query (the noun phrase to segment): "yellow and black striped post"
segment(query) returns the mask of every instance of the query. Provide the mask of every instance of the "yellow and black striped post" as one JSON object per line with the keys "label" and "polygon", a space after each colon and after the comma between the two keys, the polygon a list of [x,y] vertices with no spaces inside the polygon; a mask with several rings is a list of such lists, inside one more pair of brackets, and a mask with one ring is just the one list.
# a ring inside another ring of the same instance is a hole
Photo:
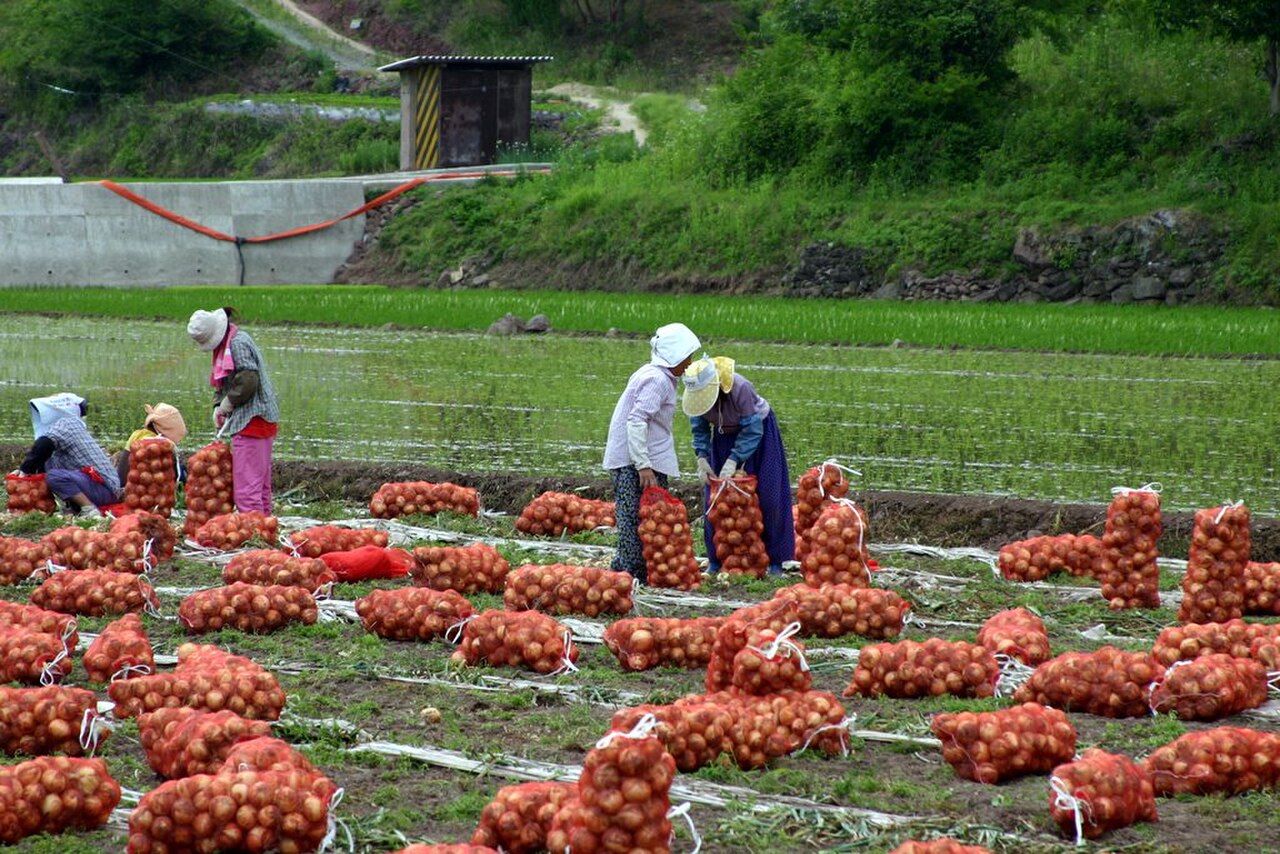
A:
{"label": "yellow and black striped post", "polygon": [[414,168],[419,170],[435,168],[438,164],[440,143],[441,65],[430,64],[419,67],[416,77],[416,87],[414,117]]}

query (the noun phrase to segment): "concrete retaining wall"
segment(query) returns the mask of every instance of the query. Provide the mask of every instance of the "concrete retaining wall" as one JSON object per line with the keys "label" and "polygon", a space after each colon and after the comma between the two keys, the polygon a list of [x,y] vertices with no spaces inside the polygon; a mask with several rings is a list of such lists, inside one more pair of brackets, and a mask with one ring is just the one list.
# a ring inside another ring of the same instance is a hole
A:
{"label": "concrete retaining wall", "polygon": [[[236,247],[187,229],[130,202],[97,184],[40,184],[0,182],[0,285],[163,285],[192,284],[237,285],[240,280]],[[193,183],[148,183],[127,185],[133,192],[181,216],[221,232],[247,238],[272,234],[337,217],[364,204],[363,185],[358,181],[284,181]],[[328,284],[364,232],[365,219],[362,215],[306,236],[242,246],[246,284]]]}

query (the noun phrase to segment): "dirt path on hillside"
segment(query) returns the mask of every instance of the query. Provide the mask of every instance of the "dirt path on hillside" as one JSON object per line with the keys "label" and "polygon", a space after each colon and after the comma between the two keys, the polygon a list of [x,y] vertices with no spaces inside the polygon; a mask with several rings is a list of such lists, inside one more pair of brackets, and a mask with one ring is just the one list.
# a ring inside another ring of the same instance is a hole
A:
{"label": "dirt path on hillside", "polygon": [[647,132],[631,108],[630,102],[616,90],[606,87],[597,87],[579,83],[566,82],[546,90],[551,94],[580,102],[592,109],[604,109],[619,133],[634,133],[637,145],[644,145],[647,139]]}
{"label": "dirt path on hillside", "polygon": [[375,72],[381,59],[373,48],[340,34],[289,0],[271,0],[291,16],[292,25],[261,15],[248,3],[243,0],[236,0],[237,4],[252,16],[261,25],[292,44],[305,50],[313,50],[321,52],[337,67],[345,71],[362,72]]}

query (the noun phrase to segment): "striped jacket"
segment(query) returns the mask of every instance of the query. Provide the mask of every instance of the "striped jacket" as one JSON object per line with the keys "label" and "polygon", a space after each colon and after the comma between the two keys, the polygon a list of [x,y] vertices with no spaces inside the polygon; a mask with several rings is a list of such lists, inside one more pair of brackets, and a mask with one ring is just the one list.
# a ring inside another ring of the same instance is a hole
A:
{"label": "striped jacket", "polygon": [[54,450],[45,464],[45,470],[80,470],[92,466],[102,478],[105,486],[109,487],[118,496],[122,490],[116,469],[105,452],[90,435],[83,421],[77,417],[64,417],[53,424],[44,435],[54,443]]}
{"label": "striped jacket", "polygon": [[235,373],[223,379],[215,396],[215,406],[220,403],[226,395],[237,374],[247,370],[256,371],[258,375],[258,388],[251,398],[232,409],[223,432],[227,435],[234,435],[243,430],[254,417],[259,416],[269,422],[278,423],[280,414],[277,395],[269,378],[266,364],[256,344],[247,332],[237,330],[229,345],[235,365]]}

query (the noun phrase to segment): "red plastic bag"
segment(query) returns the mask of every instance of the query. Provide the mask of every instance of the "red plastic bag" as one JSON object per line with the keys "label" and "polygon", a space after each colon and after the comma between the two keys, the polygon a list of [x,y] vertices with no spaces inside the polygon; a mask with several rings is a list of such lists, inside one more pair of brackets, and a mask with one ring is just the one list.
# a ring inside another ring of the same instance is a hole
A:
{"label": "red plastic bag", "polygon": [[15,474],[7,474],[5,480],[7,499],[7,511],[13,513],[23,513],[34,512],[53,513],[57,509],[54,497],[48,488],[44,474],[25,475]]}
{"label": "red plastic bag", "polygon": [[1158,819],[1153,787],[1150,775],[1126,756],[1111,754],[1094,747],[1085,751],[1080,759],[1055,767],[1051,778],[1049,799],[1051,816],[1066,835],[1075,837],[1078,845],[1084,840],[1096,838],[1111,830],[1128,826],[1140,821],[1154,822]]}
{"label": "red plastic bag", "polygon": [[345,582],[403,577],[409,573],[414,564],[414,557],[404,549],[379,547],[375,545],[367,545],[348,551],[324,552],[318,556],[337,576],[339,580]]}
{"label": "red plastic bag", "polygon": [[1048,771],[1073,758],[1078,735],[1064,712],[1035,703],[1025,703],[1016,707],[981,713],[966,712],[934,715],[930,728],[942,743],[943,757],[961,778],[984,784],[995,784],[1011,777]]}
{"label": "red plastic bag", "polygon": [[389,535],[384,531],[372,528],[362,528],[354,529],[331,525],[320,525],[294,532],[289,538],[293,549],[299,556],[317,558],[328,552],[344,552],[357,550],[365,546],[372,545],[385,548],[389,545]]}
{"label": "red plastic bag", "polygon": [[721,571],[731,575],[740,574],[763,578],[769,565],[769,558],[763,540],[763,518],[757,494],[757,480],[755,476],[745,475],[722,479],[709,478],[711,494],[705,522],[713,526],[713,543]]}
{"label": "red plastic bag", "polygon": [[701,582],[701,573],[695,554],[688,511],[684,504],[659,485],[645,488],[640,501],[638,531],[647,568],[649,586],[687,590],[697,589]]}

